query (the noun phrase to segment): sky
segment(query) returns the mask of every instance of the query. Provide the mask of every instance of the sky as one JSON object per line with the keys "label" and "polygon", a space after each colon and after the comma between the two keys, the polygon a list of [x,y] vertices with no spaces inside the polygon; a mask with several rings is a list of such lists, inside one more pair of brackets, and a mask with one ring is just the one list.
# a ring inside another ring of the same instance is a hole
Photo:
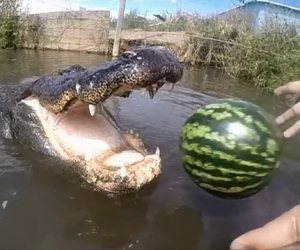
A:
{"label": "sky", "polygon": [[[239,4],[239,0],[126,0],[126,12],[133,10],[138,10],[139,14],[148,18],[153,17],[153,14],[172,13],[181,10],[188,12],[193,12],[205,16],[216,14],[234,7]],[[81,7],[91,10],[111,10],[111,16],[116,17],[118,12],[119,0],[23,0],[24,8],[30,13],[38,13],[69,10],[77,10]],[[277,2],[300,8],[300,0],[272,0]]]}

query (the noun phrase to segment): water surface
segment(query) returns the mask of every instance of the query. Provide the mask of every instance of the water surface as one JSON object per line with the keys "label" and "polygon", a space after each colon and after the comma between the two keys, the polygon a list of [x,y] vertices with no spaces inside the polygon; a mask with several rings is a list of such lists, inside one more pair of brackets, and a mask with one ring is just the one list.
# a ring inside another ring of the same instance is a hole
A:
{"label": "water surface", "polygon": [[[124,129],[132,128],[140,133],[150,151],[154,151],[156,146],[160,146],[162,157],[162,175],[138,193],[113,198],[83,188],[55,171],[59,163],[49,160],[42,155],[31,151],[13,141],[0,138],[0,248],[73,248],[82,249],[91,248],[154,249],[206,249],[227,248],[232,240],[241,233],[263,224],[300,202],[300,176],[299,143],[295,140],[286,142],[280,166],[269,185],[258,193],[248,198],[237,200],[226,200],[210,195],[196,186],[185,173],[180,162],[178,145],[181,126],[193,111],[217,97],[234,97],[251,101],[263,107],[271,114],[276,115],[283,111],[286,107],[278,98],[259,92],[248,84],[235,82],[219,71],[212,69],[203,69],[187,68],[180,83],[170,92],[166,86],[152,99],[136,90],[130,98],[113,98],[106,104]],[[20,51],[0,50],[0,84],[19,83],[30,77],[43,75],[64,68],[73,64],[94,65],[107,60],[105,56],[81,53],[56,51],[38,51],[26,50]]]}

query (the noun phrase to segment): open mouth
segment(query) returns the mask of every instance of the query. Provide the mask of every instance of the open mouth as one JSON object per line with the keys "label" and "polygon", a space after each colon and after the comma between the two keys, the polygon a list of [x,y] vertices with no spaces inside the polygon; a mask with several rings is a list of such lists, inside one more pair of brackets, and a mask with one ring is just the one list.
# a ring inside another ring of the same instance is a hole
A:
{"label": "open mouth", "polygon": [[64,160],[75,162],[79,165],[80,173],[85,180],[91,185],[94,190],[102,190],[110,192],[131,192],[138,189],[142,186],[149,182],[160,174],[160,155],[159,148],[152,154],[148,153],[139,135],[131,130],[123,132],[107,109],[101,104],[95,105],[91,112],[88,104],[78,101],[74,103],[65,111],[57,114],[44,108],[35,98],[28,98],[22,102],[31,107],[39,117],[50,143]]}
{"label": "open mouth", "polygon": [[77,171],[86,182],[90,183],[93,189],[119,193],[136,191],[159,175],[160,171],[160,162],[159,149],[150,155],[145,148],[141,138],[133,132],[123,132],[113,117],[103,104],[106,99],[113,95],[124,97],[128,97],[133,89],[146,89],[152,99],[159,88],[168,82],[175,84],[182,77],[183,69],[179,61],[166,51],[158,48],[144,48],[126,52],[116,60],[108,63],[91,68],[84,68],[80,66],[74,66],[56,74],[39,78],[21,96],[21,102],[31,107],[39,118],[50,144],[59,155],[63,159],[78,163]]}

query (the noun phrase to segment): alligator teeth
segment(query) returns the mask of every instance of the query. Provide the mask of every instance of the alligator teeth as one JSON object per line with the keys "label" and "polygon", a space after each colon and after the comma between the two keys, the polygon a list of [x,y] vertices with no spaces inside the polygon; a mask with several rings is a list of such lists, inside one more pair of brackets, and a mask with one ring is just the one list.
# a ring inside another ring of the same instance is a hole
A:
{"label": "alligator teeth", "polygon": [[142,96],[146,96],[147,92],[148,91],[144,88],[142,88],[141,91]]}
{"label": "alligator teeth", "polygon": [[122,181],[126,176],[127,174],[126,167],[125,166],[121,166],[120,170],[119,171],[119,175]]}
{"label": "alligator teeth", "polygon": [[171,88],[168,90],[171,91],[174,89],[175,83],[172,83]]}
{"label": "alligator teeth", "polygon": [[96,105],[91,104],[87,105],[89,106],[89,111],[91,116],[95,116],[94,115],[96,111]]}
{"label": "alligator teeth", "polygon": [[147,88],[150,98],[151,100],[154,96],[154,91],[152,85],[149,85]]}
{"label": "alligator teeth", "polygon": [[81,87],[77,82],[75,86],[77,94],[79,94]]}
{"label": "alligator teeth", "polygon": [[160,151],[159,147],[157,147],[155,153],[155,155],[160,156]]}
{"label": "alligator teeth", "polygon": [[125,53],[124,51],[122,55],[128,58],[130,58],[137,55],[137,53],[133,51],[125,51]]}

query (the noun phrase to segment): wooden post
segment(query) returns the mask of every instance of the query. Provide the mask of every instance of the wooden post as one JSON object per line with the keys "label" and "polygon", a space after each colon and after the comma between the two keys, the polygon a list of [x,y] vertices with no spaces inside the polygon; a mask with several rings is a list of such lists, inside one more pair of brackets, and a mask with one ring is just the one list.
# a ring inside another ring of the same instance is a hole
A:
{"label": "wooden post", "polygon": [[119,7],[118,17],[116,29],[114,42],[113,47],[112,55],[115,57],[116,55],[117,57],[119,53],[120,37],[123,24],[124,13],[125,9],[126,0],[120,0]]}

